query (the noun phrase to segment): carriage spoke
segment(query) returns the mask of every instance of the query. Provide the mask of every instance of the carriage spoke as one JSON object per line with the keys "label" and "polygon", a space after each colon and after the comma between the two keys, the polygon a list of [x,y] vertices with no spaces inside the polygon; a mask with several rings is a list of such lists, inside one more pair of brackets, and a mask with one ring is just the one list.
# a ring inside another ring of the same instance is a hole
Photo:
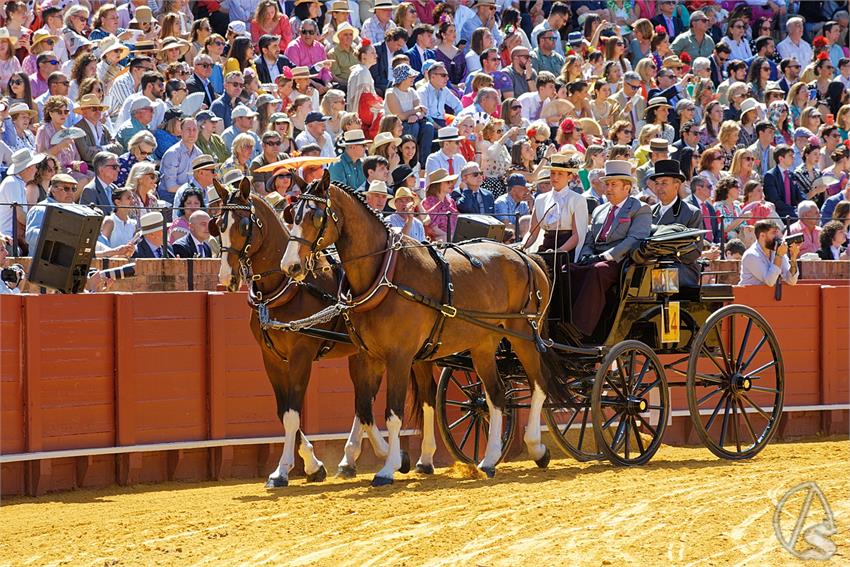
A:
{"label": "carriage spoke", "polygon": [[723,448],[728,428],[728,422],[730,401],[734,398],[731,395],[727,397],[725,405],[723,419],[722,419],[720,436],[719,443],[719,447]]}
{"label": "carriage spoke", "polygon": [[465,420],[472,416],[474,412],[470,411],[467,411],[466,413],[454,422],[448,426],[449,430],[453,429],[459,425]]}
{"label": "carriage spoke", "polygon": [[718,346],[726,368],[726,374],[728,375],[732,373],[732,370],[729,363],[729,358],[727,355],[720,332],[720,326],[716,324],[713,328],[718,341]]}
{"label": "carriage spoke", "polygon": [[717,388],[708,394],[704,396],[697,401],[697,405],[699,406],[700,405],[719,392],[724,391],[722,388]]}
{"label": "carriage spoke", "polygon": [[624,411],[617,411],[619,412],[615,412],[611,418],[603,424],[603,429],[609,429],[611,425],[623,412]]}
{"label": "carriage spoke", "polygon": [[625,428],[625,457],[628,461],[630,454],[630,447],[631,443],[630,441],[631,429],[630,427],[632,416],[626,415],[624,430]]}
{"label": "carriage spoke", "polygon": [[726,399],[730,392],[726,391],[719,401],[713,412],[710,417],[705,427],[706,432],[710,431],[710,430],[722,404],[724,404]]}
{"label": "carriage spoke", "polygon": [[640,393],[635,393],[635,397],[641,398],[647,393],[658,385],[662,381],[659,375],[654,381],[646,386]]}
{"label": "carriage spoke", "polygon": [[626,386],[627,391],[631,393],[634,389],[633,382],[635,374],[635,351],[631,351],[630,354],[628,374],[626,378],[627,379]]}
{"label": "carriage spoke", "polygon": [[720,372],[724,376],[728,374],[728,371],[723,369],[717,362],[713,353],[710,352],[707,347],[703,343],[701,349],[705,354],[711,361]]}
{"label": "carriage spoke", "polygon": [[739,398],[737,401],[738,404],[745,423],[750,434],[754,444],[758,444],[758,439],[755,433],[754,429],[748,416],[746,412],[742,401]]}
{"label": "carriage spoke", "polygon": [[474,462],[477,463],[479,462],[479,450],[480,438],[481,422],[477,420],[474,435],[474,445],[473,449],[474,457]]}
{"label": "carriage spoke", "polygon": [[729,362],[730,373],[734,373],[735,369],[733,361],[735,360],[734,348],[735,336],[735,314],[732,314],[729,318],[729,322],[730,326],[729,331],[729,354],[728,358]]}
{"label": "carriage spoke", "polygon": [[751,390],[755,390],[760,391],[777,394],[779,391],[778,389],[770,388],[760,386],[756,386],[754,385],[750,387]]}
{"label": "carriage spoke", "polygon": [[575,410],[572,414],[568,421],[565,425],[563,431],[563,435],[567,435],[566,434],[578,416],[579,412],[579,410]]}
{"label": "carriage spoke", "polygon": [[645,454],[646,450],[642,440],[634,415],[631,418],[636,440],[640,453],[641,454]]}
{"label": "carriage spoke", "polygon": [[627,397],[613,382],[610,377],[606,376],[605,381],[616,393],[621,400],[623,400],[627,399]]}
{"label": "carriage spoke", "polygon": [[646,358],[636,379],[634,385],[630,391],[633,396],[639,385],[641,385],[646,374],[649,369],[651,360],[648,358]]}
{"label": "carriage spoke", "polygon": [[475,427],[477,420],[471,420],[469,425],[463,436],[459,445],[459,449],[462,451],[464,449],[465,445],[468,440],[473,428]]}
{"label": "carriage spoke", "polygon": [[752,371],[744,376],[748,378],[755,374],[756,374],[768,368],[772,367],[776,365],[776,360],[773,360],[769,362]]}
{"label": "carriage spoke", "polygon": [[698,378],[705,382],[709,382],[709,383],[718,385],[722,384],[723,380],[723,376],[713,375],[696,372],[694,374],[696,378]]}
{"label": "carriage spoke", "polygon": [[731,403],[732,415],[732,424],[733,432],[735,440],[737,452],[740,453],[741,451],[740,433],[739,431],[737,411],[737,398],[731,397],[732,405]]}
{"label": "carriage spoke", "polygon": [[626,415],[622,414],[619,424],[612,437],[610,445],[612,449],[616,449],[616,447],[619,443],[618,439],[619,440],[622,436]]}
{"label": "carriage spoke", "polygon": [[585,433],[587,427],[587,423],[590,411],[590,407],[588,405],[584,410],[584,414],[582,420],[581,428],[579,433],[578,446],[579,450],[582,446]]}
{"label": "carriage spoke", "polygon": [[773,418],[752,400],[746,393],[742,393],[742,397],[766,420],[769,422],[771,422]]}
{"label": "carriage spoke", "polygon": [[470,401],[464,402],[452,400],[445,400],[445,404],[451,406],[460,407],[466,409],[471,409]]}
{"label": "carriage spoke", "polygon": [[753,323],[753,319],[748,319],[747,326],[744,334],[735,365],[735,370],[738,371],[741,367],[744,355]]}
{"label": "carriage spoke", "polygon": [[657,432],[655,428],[646,420],[642,420],[642,425],[648,429],[654,438],[657,437]]}
{"label": "carriage spoke", "polygon": [[747,360],[738,370],[738,372],[744,372],[748,368],[750,364],[766,342],[768,338],[766,334],[762,336],[762,337],[757,345],[753,351],[749,356]]}

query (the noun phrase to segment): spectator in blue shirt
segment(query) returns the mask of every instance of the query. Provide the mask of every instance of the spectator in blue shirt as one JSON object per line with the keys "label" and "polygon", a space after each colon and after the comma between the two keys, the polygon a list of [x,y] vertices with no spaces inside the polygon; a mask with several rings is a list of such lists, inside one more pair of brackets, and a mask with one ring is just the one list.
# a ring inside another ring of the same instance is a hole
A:
{"label": "spectator in blue shirt", "polygon": [[231,113],[233,109],[239,102],[239,96],[242,92],[245,86],[243,74],[238,71],[234,71],[227,74],[225,78],[224,93],[213,102],[210,109],[214,114],[223,120],[223,124],[225,128],[231,126]]}
{"label": "spectator in blue shirt", "polygon": [[[514,226],[517,221],[517,214],[520,217],[530,214],[528,202],[530,197],[530,192],[525,177],[521,174],[511,174],[506,181],[508,192],[496,199],[495,204],[495,214],[494,216],[509,226]],[[516,235],[518,241],[521,235]]]}

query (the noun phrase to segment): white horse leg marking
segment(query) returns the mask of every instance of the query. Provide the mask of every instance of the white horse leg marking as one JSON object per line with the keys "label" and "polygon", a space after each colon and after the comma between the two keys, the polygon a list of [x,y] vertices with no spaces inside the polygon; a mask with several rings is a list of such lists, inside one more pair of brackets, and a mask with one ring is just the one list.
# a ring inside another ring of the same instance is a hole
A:
{"label": "white horse leg marking", "polygon": [[301,435],[301,443],[299,449],[299,454],[304,461],[305,471],[306,475],[311,475],[320,469],[324,465],[321,461],[317,459],[311,442],[307,439],[302,430]]}
{"label": "white horse leg marking", "polygon": [[387,421],[387,427],[389,435],[389,448],[384,467],[375,476],[387,479],[393,479],[395,471],[399,469],[402,461],[400,445],[400,432],[402,423],[400,418],[391,411],[390,416]]}
{"label": "white horse leg marking", "polygon": [[482,469],[495,467],[501,455],[502,449],[501,441],[502,429],[502,420],[503,416],[502,411],[494,406],[485,391],[485,393],[490,415],[490,421],[487,445],[485,455],[478,467]]}
{"label": "white horse leg marking", "polygon": [[221,233],[222,254],[221,255],[219,277],[219,283],[223,285],[227,285],[229,284],[232,273],[228,258],[229,253],[226,248],[230,247],[229,232],[233,218],[232,220],[233,214],[228,215],[228,223],[224,230]]}
{"label": "white horse leg marking", "polygon": [[524,440],[527,446],[529,454],[533,460],[538,461],[545,453],[546,449],[541,440],[541,415],[546,396],[538,384],[534,384],[530,405],[528,421],[524,436]]}
{"label": "white horse leg marking", "polygon": [[295,437],[300,425],[300,417],[298,412],[293,410],[289,410],[283,415],[284,437],[284,441],[282,453],[278,467],[269,477],[271,479],[279,478],[288,479],[288,475],[294,464],[294,453]]}
{"label": "white horse leg marking", "polygon": [[361,450],[361,444],[363,433],[363,425],[357,416],[355,416],[353,422],[352,428],[348,439],[344,448],[344,455],[339,464],[339,468],[346,467],[354,467],[356,462],[359,457]]}
{"label": "white horse leg marking", "polygon": [[384,438],[376,424],[373,421],[372,425],[365,428],[374,452],[380,458],[386,458],[389,450],[388,443]]}
{"label": "white horse leg marking", "polygon": [[433,407],[427,404],[423,404],[423,418],[422,435],[421,454],[418,463],[420,465],[433,465],[433,457],[437,448],[435,436],[434,419],[435,412]]}

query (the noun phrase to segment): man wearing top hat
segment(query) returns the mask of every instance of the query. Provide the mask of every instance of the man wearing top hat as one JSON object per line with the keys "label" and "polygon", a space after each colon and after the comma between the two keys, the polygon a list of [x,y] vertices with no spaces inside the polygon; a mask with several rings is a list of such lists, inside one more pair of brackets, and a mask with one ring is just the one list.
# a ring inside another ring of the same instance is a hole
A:
{"label": "man wearing top hat", "polygon": [[[650,177],[654,184],[654,190],[659,202],[652,207],[652,219],[654,225],[680,225],[688,228],[703,230],[705,226],[701,210],[682,200],[679,196],[679,191],[685,176],[681,173],[679,161],[665,159],[656,162],[654,170]],[[701,272],[697,263],[702,249],[701,240],[698,251],[688,257],[681,258],[677,265],[679,269],[679,280],[681,285],[691,287],[699,286]]]}
{"label": "man wearing top hat", "polygon": [[343,134],[340,144],[343,148],[343,152],[338,161],[329,165],[328,169],[331,181],[337,183],[343,183],[355,189],[363,186],[366,182],[366,177],[363,166],[363,159],[366,154],[366,148],[371,142],[360,128],[347,131]]}
{"label": "man wearing top hat", "polygon": [[[458,176],[467,162],[459,152],[459,141],[463,139],[459,135],[458,129],[452,126],[448,126],[439,129],[437,137],[433,141],[441,146],[440,151],[430,154],[426,161],[425,170],[426,176],[438,169],[445,169],[451,175]],[[455,183],[455,189],[459,188],[459,178]],[[420,151],[428,151],[424,148],[420,148]]]}
{"label": "man wearing top hat", "polygon": [[[172,218],[177,218],[177,208],[182,199],[183,194],[190,189],[194,189],[200,192],[203,196],[207,196],[213,187],[213,181],[216,176],[216,170],[218,164],[213,157],[207,154],[200,154],[193,158],[191,162],[192,177],[180,186],[174,194],[172,214]],[[208,206],[208,203],[202,202],[202,207]]]}
{"label": "man wearing top hat", "polygon": [[605,174],[602,179],[606,186],[607,202],[594,210],[590,226],[576,264],[570,266],[571,285],[573,296],[573,321],[577,329],[586,336],[591,336],[603,314],[607,292],[618,280],[622,262],[639,243],[650,235],[652,220],[650,207],[629,194],[636,182],[631,172],[631,163],[627,161],[612,160],[605,163]]}
{"label": "man wearing top hat", "polygon": [[461,170],[461,180],[463,188],[459,191],[459,195],[455,198],[458,209],[460,213],[472,214],[483,214],[492,215],[495,211],[495,200],[493,194],[489,190],[481,188],[484,179],[479,164],[475,162],[467,162]]}
{"label": "man wearing top hat", "polygon": [[163,229],[165,222],[163,215],[158,211],[153,211],[143,214],[140,220],[141,238],[137,244],[133,257],[145,259],[156,258],[174,258],[174,252],[171,246],[163,241]]}
{"label": "man wearing top hat", "polygon": [[656,162],[662,160],[670,159],[671,147],[667,140],[662,138],[654,138],[650,140],[649,149],[649,160],[636,169],[636,178],[638,183],[638,187],[650,205],[656,203],[656,198],[649,183]]}

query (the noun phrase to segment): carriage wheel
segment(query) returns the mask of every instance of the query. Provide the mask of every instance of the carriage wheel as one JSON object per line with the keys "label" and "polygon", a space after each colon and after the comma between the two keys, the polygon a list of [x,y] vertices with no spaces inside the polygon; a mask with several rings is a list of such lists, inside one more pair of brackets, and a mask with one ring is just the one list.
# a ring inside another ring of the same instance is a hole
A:
{"label": "carriage wheel", "polygon": [[[697,334],[688,362],[687,391],[690,414],[698,435],[707,448],[720,458],[736,460],[753,457],[764,448],[776,431],[782,413],[784,389],[784,368],[777,338],[767,321],[753,309],[740,305],[729,305],[712,314]],[[711,362],[698,365],[701,359],[707,359]]]}
{"label": "carriage wheel", "polygon": [[655,353],[645,344],[639,341],[627,340],[617,344],[605,355],[595,378],[592,393],[592,421],[597,445],[606,458],[619,465],[639,465],[648,462],[660,446],[670,411],[668,387],[663,367]]}
{"label": "carriage wheel", "polygon": [[570,386],[575,407],[545,407],[545,415],[549,430],[558,446],[569,455],[581,462],[604,459],[605,455],[597,449],[594,435],[592,431],[591,408],[591,396],[592,382],[576,380],[574,386]]}
{"label": "carriage wheel", "polygon": [[[476,465],[484,458],[489,432],[489,411],[482,382],[473,371],[454,368],[444,368],[439,379],[436,402],[437,420],[440,435],[446,447],[456,460],[464,463]],[[502,452],[499,462],[505,458],[515,434],[516,426],[516,410],[509,405],[513,397],[509,389],[504,414],[502,440]],[[506,388],[511,388],[507,383]]]}

